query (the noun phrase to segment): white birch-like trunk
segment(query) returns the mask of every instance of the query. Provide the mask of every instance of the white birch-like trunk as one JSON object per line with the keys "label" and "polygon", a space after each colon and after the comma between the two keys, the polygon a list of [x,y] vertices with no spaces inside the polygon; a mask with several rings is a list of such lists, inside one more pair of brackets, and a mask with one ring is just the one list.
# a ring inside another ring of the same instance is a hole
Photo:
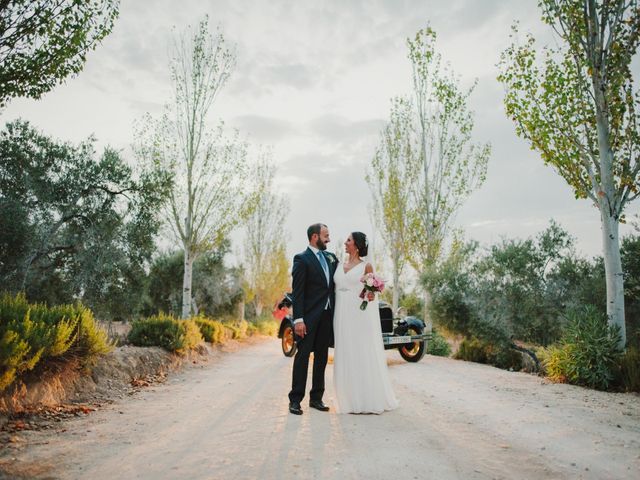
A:
{"label": "white birch-like trunk", "polygon": [[429,292],[425,289],[424,293],[424,297],[423,320],[425,324],[426,328],[425,327],[426,332],[432,332],[432,327],[433,329],[432,323],[429,316],[429,307],[431,300],[431,296]]}
{"label": "white birch-like trunk", "polygon": [[595,98],[601,184],[602,192],[597,192],[598,198],[597,204],[600,211],[603,240],[603,252],[605,271],[607,302],[606,308],[609,325],[618,325],[620,334],[619,348],[624,351],[626,344],[626,335],[624,305],[624,281],[620,251],[619,230],[619,216],[624,205],[618,205],[614,178],[613,165],[614,159],[610,141],[610,127],[606,113],[606,104],[599,72],[595,71],[592,78]]}
{"label": "white birch-like trunk", "polygon": [[603,237],[603,253],[605,270],[607,301],[606,309],[609,320],[609,324],[618,326],[620,330],[620,341],[619,346],[621,350],[624,350],[626,343],[625,312],[624,311],[624,285],[623,274],[620,250],[619,233],[619,222],[608,213],[601,208],[602,233]]}
{"label": "white birch-like trunk", "polygon": [[262,313],[264,307],[262,302],[260,301],[256,302],[255,303],[255,309],[256,317],[260,317],[260,316]]}
{"label": "white birch-like trunk", "polygon": [[187,249],[184,250],[184,266],[183,285],[182,308],[182,318],[185,319],[189,318],[191,313],[192,285],[193,254]]}
{"label": "white birch-like trunk", "polygon": [[393,281],[392,304],[392,310],[395,317],[398,310],[399,298],[400,289],[399,288],[399,269],[397,263],[398,262],[394,262],[393,267]]}

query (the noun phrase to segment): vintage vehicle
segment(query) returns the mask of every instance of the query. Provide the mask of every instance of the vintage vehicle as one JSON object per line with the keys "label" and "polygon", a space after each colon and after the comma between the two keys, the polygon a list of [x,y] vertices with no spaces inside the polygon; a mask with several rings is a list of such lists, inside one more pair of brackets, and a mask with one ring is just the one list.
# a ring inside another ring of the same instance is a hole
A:
{"label": "vintage vehicle", "polygon": [[[404,360],[411,362],[419,362],[423,357],[427,348],[427,343],[431,338],[431,333],[426,330],[424,322],[416,317],[408,316],[401,318],[394,318],[391,306],[384,302],[379,302],[379,311],[383,342],[385,350],[397,349]],[[293,320],[290,311],[292,303],[291,297],[288,292],[277,305],[274,316],[280,320],[278,336],[281,340],[282,353],[289,358],[296,354],[296,346],[293,333]]]}

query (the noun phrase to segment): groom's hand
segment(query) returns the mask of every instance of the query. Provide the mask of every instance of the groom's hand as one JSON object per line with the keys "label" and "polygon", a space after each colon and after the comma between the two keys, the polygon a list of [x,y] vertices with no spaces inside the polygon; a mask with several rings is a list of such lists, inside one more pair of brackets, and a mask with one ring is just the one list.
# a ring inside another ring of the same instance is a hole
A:
{"label": "groom's hand", "polygon": [[295,334],[301,338],[304,338],[307,332],[305,323],[303,322],[299,322],[294,325],[294,330]]}

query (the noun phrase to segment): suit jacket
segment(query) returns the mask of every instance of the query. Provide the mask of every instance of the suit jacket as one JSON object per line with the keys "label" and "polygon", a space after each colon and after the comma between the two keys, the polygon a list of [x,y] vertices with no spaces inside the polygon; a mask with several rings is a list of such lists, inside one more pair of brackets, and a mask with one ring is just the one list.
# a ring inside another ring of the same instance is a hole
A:
{"label": "suit jacket", "polygon": [[333,254],[326,251],[322,252],[329,268],[329,284],[319,260],[309,247],[305,251],[294,256],[292,271],[292,293],[293,319],[303,318],[309,332],[316,328],[317,323],[329,300],[332,309],[335,304],[335,295],[333,277],[338,265],[337,258]]}

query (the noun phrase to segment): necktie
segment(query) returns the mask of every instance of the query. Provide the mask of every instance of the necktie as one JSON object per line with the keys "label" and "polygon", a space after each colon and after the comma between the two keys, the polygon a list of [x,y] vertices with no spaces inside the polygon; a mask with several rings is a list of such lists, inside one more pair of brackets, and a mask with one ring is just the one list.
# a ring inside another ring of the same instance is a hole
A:
{"label": "necktie", "polygon": [[328,265],[324,256],[321,251],[318,251],[317,255],[321,265],[324,271],[327,281],[328,284],[329,282],[329,272]]}

